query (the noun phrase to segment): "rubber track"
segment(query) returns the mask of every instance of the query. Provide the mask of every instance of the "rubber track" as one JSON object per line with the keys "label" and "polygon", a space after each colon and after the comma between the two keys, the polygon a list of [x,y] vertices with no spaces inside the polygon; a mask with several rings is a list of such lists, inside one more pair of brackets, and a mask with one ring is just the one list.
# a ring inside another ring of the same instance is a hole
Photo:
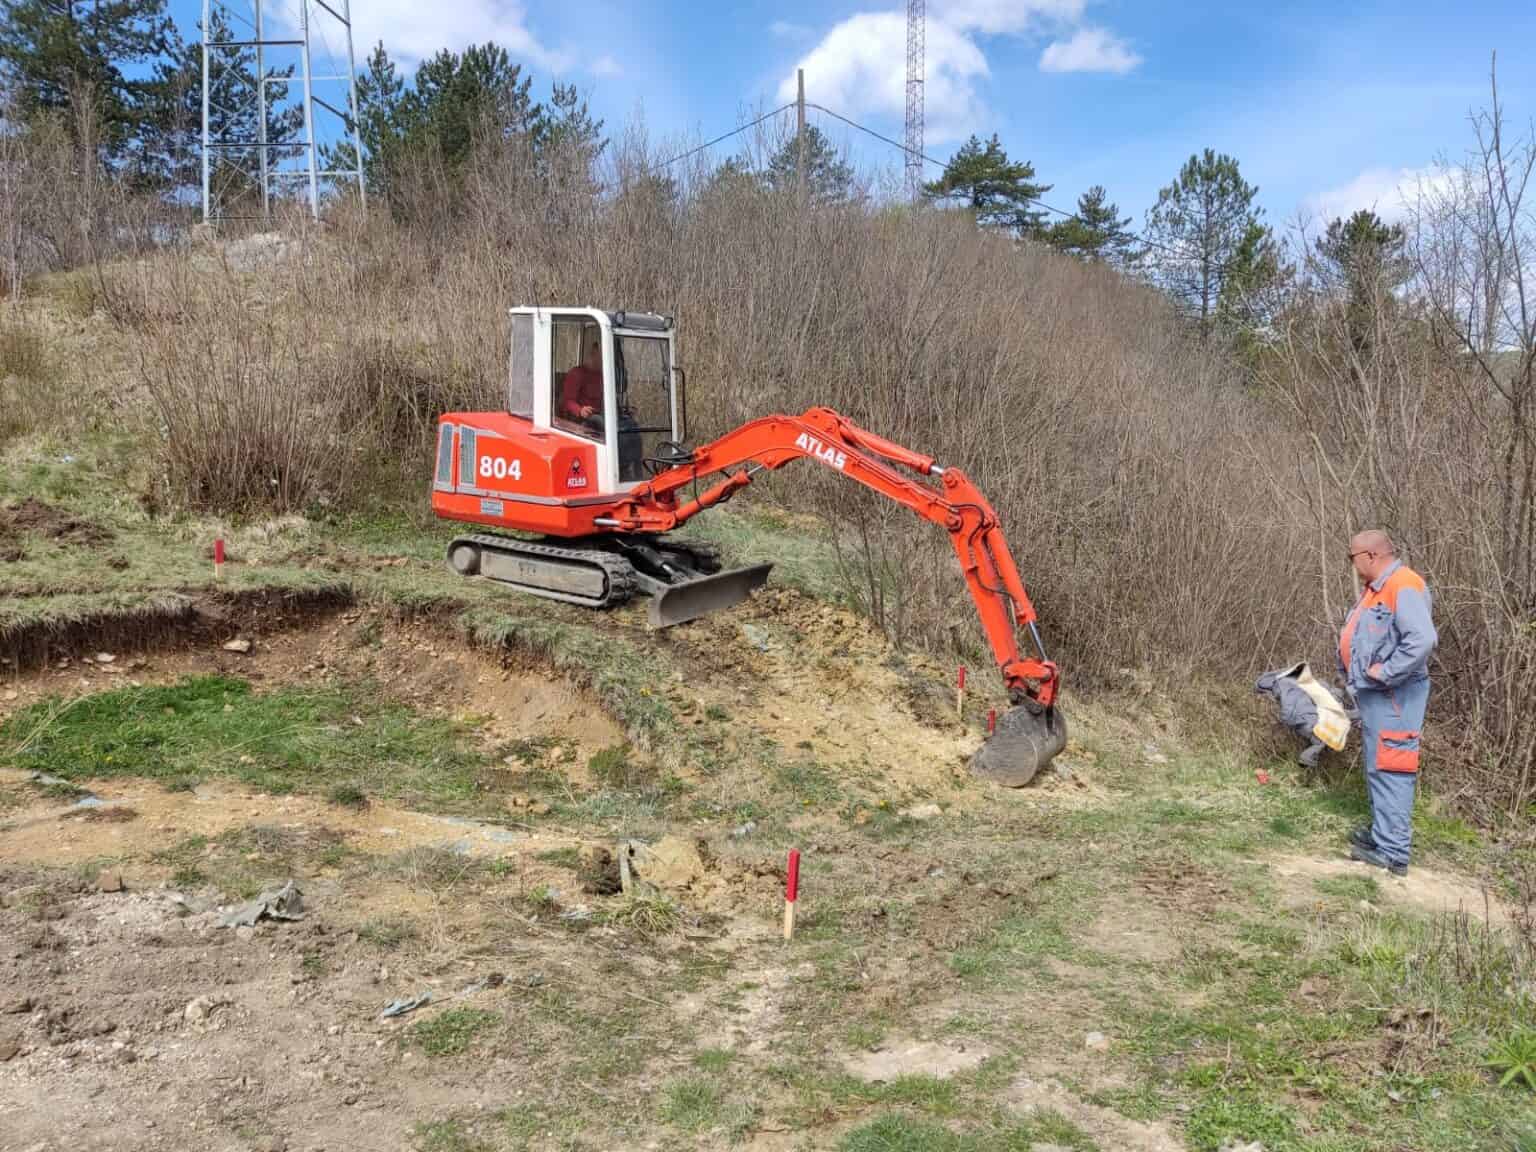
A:
{"label": "rubber track", "polygon": [[448,547],[448,555],[458,544],[471,543],[483,550],[513,556],[520,554],[570,562],[579,565],[600,568],[609,579],[606,595],[596,599],[550,589],[486,578],[532,595],[593,608],[605,608],[624,603],[636,593],[638,587],[632,566],[622,557],[596,549],[573,549],[522,541],[507,537],[477,534],[455,538]]}

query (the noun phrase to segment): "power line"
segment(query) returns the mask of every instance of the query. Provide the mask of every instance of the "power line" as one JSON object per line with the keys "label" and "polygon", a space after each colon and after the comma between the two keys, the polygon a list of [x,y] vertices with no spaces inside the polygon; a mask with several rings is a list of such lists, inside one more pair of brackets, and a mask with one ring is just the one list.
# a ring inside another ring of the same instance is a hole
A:
{"label": "power line", "polygon": [[[853,128],[906,153],[913,152],[907,146],[823,106],[807,101],[807,107],[814,108]],[[1191,258],[1189,254],[1159,242],[1148,239],[1144,234],[1116,229],[1115,234],[1132,239],[1143,246],[1186,259]],[[1035,197],[1023,196],[1021,200],[1068,220],[1074,220],[1085,225],[1089,223],[1076,213],[1059,208]],[[919,159],[944,169],[948,167],[947,163],[938,160],[919,151],[915,153]],[[1213,266],[1213,271],[1226,272],[1232,267],[1228,261]]]}
{"label": "power line", "polygon": [[769,119],[794,107],[794,103],[788,103],[760,116],[747,124],[725,133],[707,142],[659,163],[657,167],[665,168],[677,162],[690,157],[740,133],[747,131]]}
{"label": "power line", "polygon": [[[805,107],[817,110],[850,127],[916,158],[944,170],[947,164],[853,120],[815,102],[807,101]],[[796,106],[790,103],[764,114],[755,120],[688,151],[660,163],[658,167],[666,167],[745,131]],[[1151,239],[1138,232],[1116,229],[1114,234],[1134,241],[1145,248],[1158,251],[1183,259],[1195,259],[1191,254]],[[1088,224],[1079,214],[1057,207],[1038,198],[1025,196],[1021,200],[1062,218]],[[1233,266],[1229,260],[1212,265],[1212,273],[1225,274]]]}

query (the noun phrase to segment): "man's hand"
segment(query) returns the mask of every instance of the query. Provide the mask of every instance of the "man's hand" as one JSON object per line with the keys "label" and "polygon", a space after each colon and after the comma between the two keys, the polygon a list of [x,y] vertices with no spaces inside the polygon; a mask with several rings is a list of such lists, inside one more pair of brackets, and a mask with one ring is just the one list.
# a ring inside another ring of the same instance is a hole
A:
{"label": "man's hand", "polygon": [[1384,682],[1384,671],[1382,663],[1376,663],[1369,666],[1367,673],[1373,679],[1379,682]]}
{"label": "man's hand", "polygon": [[579,414],[580,418],[585,419],[589,418],[596,414],[596,409],[590,405],[582,405],[579,410]]}

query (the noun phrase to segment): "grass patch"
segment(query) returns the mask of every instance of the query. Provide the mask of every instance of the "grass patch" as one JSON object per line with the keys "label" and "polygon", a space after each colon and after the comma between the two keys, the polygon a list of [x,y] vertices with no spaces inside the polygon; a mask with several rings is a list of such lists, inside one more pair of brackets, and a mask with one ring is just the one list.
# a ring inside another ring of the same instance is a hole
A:
{"label": "grass patch", "polygon": [[365,809],[369,803],[367,794],[361,787],[351,783],[343,783],[331,787],[327,794],[327,799],[333,804],[354,809]]}
{"label": "grass patch", "polygon": [[501,1022],[502,1018],[494,1012],[471,1008],[453,1008],[435,1017],[415,1023],[406,1032],[407,1038],[429,1056],[436,1058],[457,1055],[467,1050],[477,1035]]}
{"label": "grass patch", "polygon": [[607,788],[620,791],[643,786],[653,781],[655,777],[654,771],[637,761],[628,742],[599,750],[590,757],[587,766],[593,780]]}
{"label": "grass patch", "polygon": [[1339,900],[1355,903],[1362,901],[1374,903],[1380,899],[1380,889],[1378,881],[1373,876],[1333,876],[1318,878],[1314,884],[1319,894]]}
{"label": "grass patch", "polygon": [[1232,1144],[1260,1143],[1267,1152],[1278,1152],[1297,1147],[1295,1124],[1290,1111],[1252,1091],[1222,1088],[1206,1093],[1190,1114],[1186,1123],[1186,1137],[1195,1152],[1216,1152]]}
{"label": "grass patch", "polygon": [[708,1077],[696,1076],[682,1079],[669,1084],[663,1092],[660,1113],[663,1120],[687,1132],[698,1132],[715,1126],[724,1101],[724,1095],[716,1081]]}
{"label": "grass patch", "polygon": [[571,870],[579,870],[582,866],[581,854],[579,848],[572,846],[546,850],[535,854],[534,859],[540,862]]}
{"label": "grass patch", "polygon": [[476,798],[475,779],[484,757],[471,750],[469,730],[443,720],[423,717],[358,685],[284,689],[256,695],[247,681],[223,676],[201,676],[167,686],[120,689],[65,701],[49,698],[0,723],[0,762],[65,778],[139,776],[175,782],[206,773],[225,775],[267,792],[325,791],[335,803],[355,806],[366,801],[368,790],[436,808],[467,809],[490,801]]}
{"label": "grass patch", "polygon": [[417,938],[419,934],[418,929],[408,921],[400,918],[385,918],[371,919],[358,928],[357,932],[359,939],[378,947],[392,950],[409,941]]}
{"label": "grass patch", "polygon": [[445,1120],[419,1124],[415,1131],[415,1147],[422,1152],[495,1152],[492,1145],[473,1136],[462,1120]]}
{"label": "grass patch", "polygon": [[1515,1086],[1536,1093],[1536,1030],[1521,1026],[1496,1042],[1483,1064],[1498,1075],[1500,1087]]}
{"label": "grass patch", "polygon": [[736,1058],[736,1053],[729,1049],[704,1049],[694,1055],[694,1065],[703,1071],[711,1073],[723,1073],[729,1068]]}
{"label": "grass patch", "polygon": [[652,938],[673,934],[682,924],[682,912],[674,900],[664,894],[646,895],[632,892],[617,900],[602,914],[605,923],[631,931],[643,937]]}

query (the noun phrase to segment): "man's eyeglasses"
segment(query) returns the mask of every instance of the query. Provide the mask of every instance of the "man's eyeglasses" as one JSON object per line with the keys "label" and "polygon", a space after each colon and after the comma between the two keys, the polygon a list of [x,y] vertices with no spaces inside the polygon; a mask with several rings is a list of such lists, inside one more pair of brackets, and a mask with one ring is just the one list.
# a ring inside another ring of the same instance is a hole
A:
{"label": "man's eyeglasses", "polygon": [[1361,556],[1372,557],[1376,554],[1372,551],[1362,551],[1360,552],[1350,553],[1349,556],[1350,562]]}

